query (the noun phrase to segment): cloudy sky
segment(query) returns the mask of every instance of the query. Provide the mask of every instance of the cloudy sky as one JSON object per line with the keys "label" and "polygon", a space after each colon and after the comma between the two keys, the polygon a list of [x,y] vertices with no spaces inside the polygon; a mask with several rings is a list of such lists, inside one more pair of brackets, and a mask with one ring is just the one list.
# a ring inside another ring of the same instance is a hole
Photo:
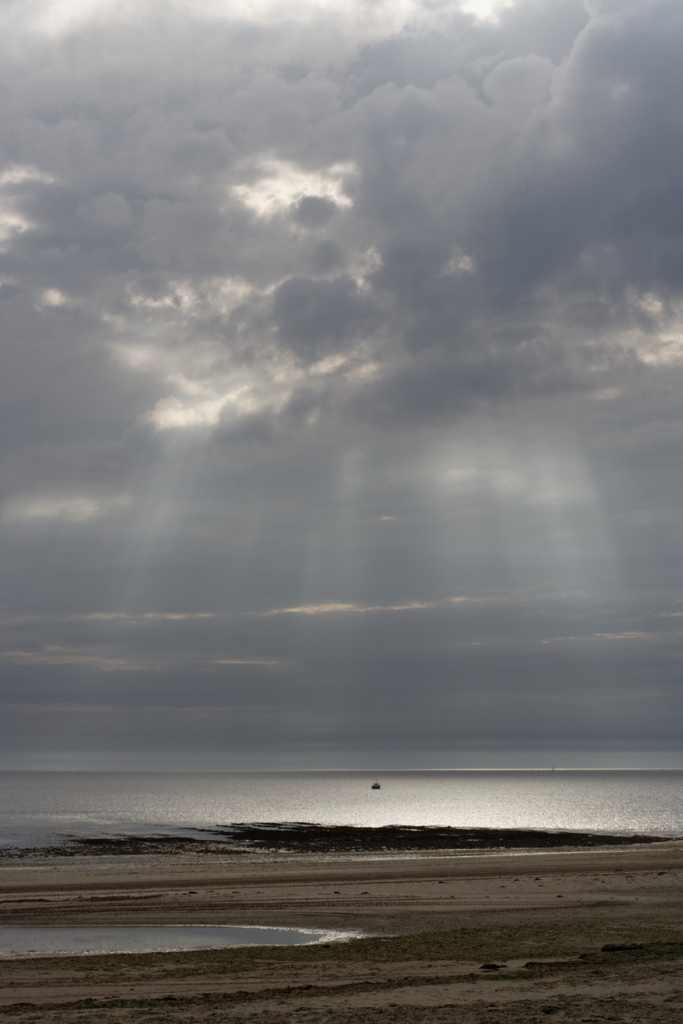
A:
{"label": "cloudy sky", "polygon": [[471,0],[2,0],[0,7],[0,311],[2,338],[0,449],[0,767],[227,767],[683,766],[683,473],[683,8],[678,0],[525,0],[505,6]]}

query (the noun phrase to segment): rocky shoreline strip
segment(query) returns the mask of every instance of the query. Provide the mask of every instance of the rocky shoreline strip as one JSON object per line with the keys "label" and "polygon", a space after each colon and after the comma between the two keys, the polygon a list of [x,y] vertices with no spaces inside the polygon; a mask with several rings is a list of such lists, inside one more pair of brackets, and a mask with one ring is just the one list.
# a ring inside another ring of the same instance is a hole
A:
{"label": "rocky shoreline strip", "polygon": [[379,827],[333,826],[308,823],[241,823],[208,830],[195,830],[194,836],[174,835],[79,837],[67,836],[62,844],[54,846],[0,851],[0,858],[7,860],[52,856],[67,857],[113,855],[235,854],[254,853],[333,853],[356,854],[450,851],[547,850],[565,848],[593,848],[669,842],[676,838],[641,834],[620,835],[566,831],[392,825]]}

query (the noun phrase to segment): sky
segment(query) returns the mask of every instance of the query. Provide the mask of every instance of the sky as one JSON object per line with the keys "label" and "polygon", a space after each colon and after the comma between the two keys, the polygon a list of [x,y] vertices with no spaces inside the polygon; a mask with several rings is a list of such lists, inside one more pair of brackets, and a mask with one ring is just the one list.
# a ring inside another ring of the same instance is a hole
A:
{"label": "sky", "polygon": [[471,0],[2,0],[0,15],[0,768],[154,769],[560,767],[683,767],[683,175],[683,8],[678,0]]}

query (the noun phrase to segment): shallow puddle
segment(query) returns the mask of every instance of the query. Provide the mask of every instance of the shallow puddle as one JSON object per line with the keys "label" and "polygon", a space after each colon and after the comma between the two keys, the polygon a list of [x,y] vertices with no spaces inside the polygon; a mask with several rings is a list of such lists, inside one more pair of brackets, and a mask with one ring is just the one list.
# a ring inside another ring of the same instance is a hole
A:
{"label": "shallow puddle", "polygon": [[11,958],[37,956],[135,952],[154,952],[219,948],[252,945],[295,945],[343,940],[352,937],[351,933],[314,930],[244,926],[178,926],[102,927],[0,927],[0,958]]}

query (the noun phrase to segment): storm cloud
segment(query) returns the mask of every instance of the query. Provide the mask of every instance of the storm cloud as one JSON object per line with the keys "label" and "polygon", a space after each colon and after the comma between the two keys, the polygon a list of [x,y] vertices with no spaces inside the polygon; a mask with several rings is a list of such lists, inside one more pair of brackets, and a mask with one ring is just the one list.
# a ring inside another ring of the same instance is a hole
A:
{"label": "storm cloud", "polygon": [[0,14],[0,313],[3,369],[0,379],[0,586],[3,765],[410,766],[681,763],[681,469],[683,356],[683,11],[675,0],[523,0],[509,5],[404,3],[118,3],[37,0],[5,3]]}

